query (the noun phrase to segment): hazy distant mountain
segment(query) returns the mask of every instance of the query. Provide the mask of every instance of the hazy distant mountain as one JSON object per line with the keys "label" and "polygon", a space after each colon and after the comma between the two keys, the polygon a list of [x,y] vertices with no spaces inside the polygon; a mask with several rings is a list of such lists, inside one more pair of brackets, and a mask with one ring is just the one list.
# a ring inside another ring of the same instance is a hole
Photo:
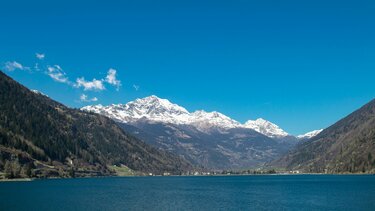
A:
{"label": "hazy distant mountain", "polygon": [[117,121],[122,128],[150,144],[162,149],[169,151],[182,156],[194,164],[202,166],[206,168],[219,169],[242,168],[258,166],[279,156],[287,151],[295,144],[297,139],[291,136],[274,124],[265,120],[259,119],[255,121],[249,121],[244,125],[218,112],[214,112],[198,111],[190,113],[184,108],[165,99],[161,99],[155,96],[151,96],[124,104],[105,106],[100,105],[83,107],[82,110],[98,113],[109,117]]}
{"label": "hazy distant mountain", "polygon": [[306,172],[324,172],[333,173],[356,172],[368,172],[375,173],[375,99],[364,106],[328,128],[322,131],[314,137],[298,144],[294,150],[271,164],[272,166],[284,167],[288,169],[297,169]]}
{"label": "hazy distant mountain", "polygon": [[114,165],[123,165],[135,170],[145,172],[162,173],[166,171],[173,173],[177,173],[191,168],[190,164],[178,157],[166,152],[157,150],[125,132],[112,120],[106,117],[96,114],[84,112],[76,109],[71,109],[57,102],[38,92],[29,90],[16,82],[0,71],[0,171],[27,176],[61,176],[105,175],[110,175],[114,173],[108,167]]}

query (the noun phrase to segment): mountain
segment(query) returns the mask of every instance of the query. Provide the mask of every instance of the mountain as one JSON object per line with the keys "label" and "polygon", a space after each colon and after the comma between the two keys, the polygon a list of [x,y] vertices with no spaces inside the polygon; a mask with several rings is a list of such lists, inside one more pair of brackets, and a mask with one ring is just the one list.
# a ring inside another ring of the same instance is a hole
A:
{"label": "mountain", "polygon": [[245,128],[249,128],[254,130],[267,136],[273,138],[280,138],[284,137],[289,136],[289,134],[281,129],[280,127],[268,121],[261,118],[260,118],[256,120],[251,120],[247,121],[244,125]]}
{"label": "mountain", "polygon": [[132,123],[137,121],[143,119],[153,122],[168,123],[179,125],[193,125],[198,129],[204,131],[212,127],[227,128],[232,128],[239,127],[241,124],[218,112],[212,112],[198,111],[190,113],[184,108],[178,105],[172,103],[166,99],[161,99],[153,95],[148,97],[130,102],[126,104],[121,104],[106,106],[99,105],[82,107],[83,110],[101,114],[123,123]]}
{"label": "mountain", "polygon": [[184,160],[167,152],[158,150],[148,145],[131,135],[123,131],[113,120],[97,114],[84,112],[76,109],[72,109],[52,100],[39,92],[31,91],[16,82],[0,71],[0,171],[4,171],[8,177],[28,176],[41,177],[60,177],[94,175],[114,175],[113,166],[129,168],[135,171],[159,174],[166,172],[177,174],[191,168],[190,164]]}
{"label": "mountain", "polygon": [[322,129],[318,130],[315,130],[302,135],[298,135],[297,138],[301,140],[304,139],[308,139],[312,138],[316,136],[321,132],[324,130]]}
{"label": "mountain", "polygon": [[236,169],[261,166],[261,165],[278,157],[289,150],[292,146],[296,144],[296,138],[289,135],[277,126],[265,120],[257,120],[244,125],[218,112],[207,112],[202,110],[193,112],[189,112],[184,108],[165,99],[161,99],[154,95],[141,99],[137,99],[126,104],[121,104],[106,106],[98,105],[82,107],[82,110],[97,113],[113,119],[126,131],[156,147],[179,155],[196,165],[211,169]]}
{"label": "mountain", "polygon": [[321,132],[313,138],[303,141],[287,154],[281,158],[271,163],[270,165],[285,168],[291,170],[299,170],[303,172],[326,173],[358,173],[362,172],[371,173],[375,173],[375,99],[361,108]]}
{"label": "mountain", "polygon": [[168,123],[178,125],[191,125],[204,132],[209,132],[210,129],[215,128],[227,129],[240,128],[249,128],[272,138],[280,138],[288,136],[288,134],[276,125],[268,121],[262,119],[258,119],[254,121],[250,120],[244,124],[242,124],[221,113],[215,111],[213,112],[208,112],[201,110],[190,113],[184,108],[176,104],[171,103],[169,100],[160,98],[154,95],[141,99],[137,99],[126,104],[115,104],[107,106],[97,105],[87,106],[80,109],[82,110],[97,113],[104,115],[119,122],[131,124],[140,120],[146,120],[151,122]]}

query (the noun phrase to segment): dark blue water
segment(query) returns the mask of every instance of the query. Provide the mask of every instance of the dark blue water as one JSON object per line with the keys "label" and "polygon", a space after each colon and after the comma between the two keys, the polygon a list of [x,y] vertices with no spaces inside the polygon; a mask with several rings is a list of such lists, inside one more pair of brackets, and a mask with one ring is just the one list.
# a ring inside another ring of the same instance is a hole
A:
{"label": "dark blue water", "polygon": [[28,182],[6,182],[0,183],[0,210],[130,210],[302,210],[375,210],[375,176],[363,175],[358,176],[348,175],[293,175],[289,176],[236,176],[214,177],[145,177],[111,178],[69,179],[43,180]]}

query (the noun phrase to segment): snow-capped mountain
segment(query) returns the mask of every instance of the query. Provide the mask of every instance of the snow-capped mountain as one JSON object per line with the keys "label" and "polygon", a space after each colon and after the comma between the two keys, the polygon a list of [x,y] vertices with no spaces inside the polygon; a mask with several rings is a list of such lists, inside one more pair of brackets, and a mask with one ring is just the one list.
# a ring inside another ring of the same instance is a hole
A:
{"label": "snow-capped mountain", "polygon": [[180,124],[184,122],[188,122],[190,118],[190,113],[184,108],[172,103],[165,99],[161,99],[153,95],[142,99],[137,99],[126,104],[114,104],[107,106],[98,105],[90,106],[83,107],[82,110],[90,111],[104,115],[117,121],[125,123],[129,123],[137,121],[141,119],[146,119],[150,121]]}
{"label": "snow-capped mountain", "polygon": [[233,128],[241,126],[240,123],[218,112],[207,112],[202,110],[191,113],[184,108],[178,105],[172,103],[168,100],[159,98],[153,95],[142,99],[137,99],[126,104],[116,104],[108,106],[104,106],[100,105],[83,107],[82,110],[90,111],[104,115],[120,122],[127,123],[135,122],[142,119],[155,122],[159,122],[177,124],[193,125],[197,127],[206,129],[210,127],[229,128]]}
{"label": "snow-capped mountain", "polygon": [[159,98],[153,95],[142,99],[137,99],[126,104],[119,104],[106,106],[98,105],[82,107],[82,110],[94,112],[104,115],[117,121],[119,126],[125,131],[153,146],[173,153],[182,156],[194,164],[211,169],[246,168],[250,166],[260,166],[285,153],[296,144],[295,137],[290,136],[276,125],[265,120],[260,119],[243,124],[219,112],[207,112],[202,110],[191,112],[184,108],[165,99]]}
{"label": "snow-capped mountain", "polygon": [[212,128],[226,129],[237,128],[249,128],[272,138],[286,137],[288,134],[276,125],[268,121],[262,119],[258,119],[254,121],[250,120],[244,124],[242,124],[221,113],[215,111],[213,112],[207,112],[202,110],[193,112],[191,113],[184,108],[176,104],[171,103],[169,100],[159,98],[154,95],[140,99],[137,99],[126,104],[115,104],[107,106],[97,105],[83,107],[82,110],[98,113],[106,116],[122,123],[133,123],[141,120],[145,120],[153,122],[169,123],[179,125],[191,125],[202,131],[206,131]]}
{"label": "snow-capped mountain", "polygon": [[196,111],[192,113],[191,112],[191,117],[188,123],[188,124],[196,126],[198,128],[204,129],[208,129],[212,127],[223,128],[232,128],[241,127],[241,124],[238,122],[221,113],[215,111],[213,112],[208,112],[201,110],[200,111]]}
{"label": "snow-capped mountain", "polygon": [[275,138],[279,138],[288,136],[289,134],[280,128],[280,127],[273,123],[268,121],[261,118],[256,119],[258,120],[250,120],[248,121],[243,125],[244,127],[252,129],[269,137]]}
{"label": "snow-capped mountain", "polygon": [[309,139],[316,136],[317,135],[323,131],[323,129],[319,129],[321,130],[315,130],[302,135],[298,135],[297,138],[300,139]]}

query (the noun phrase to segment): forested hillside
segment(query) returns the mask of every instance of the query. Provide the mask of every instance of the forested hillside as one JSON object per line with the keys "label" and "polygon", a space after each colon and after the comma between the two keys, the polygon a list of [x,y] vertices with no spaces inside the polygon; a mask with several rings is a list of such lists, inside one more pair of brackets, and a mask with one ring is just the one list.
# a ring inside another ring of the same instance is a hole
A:
{"label": "forested hillside", "polygon": [[133,170],[143,172],[150,172],[158,174],[165,172],[177,174],[191,167],[189,163],[174,155],[154,149],[143,142],[127,134],[108,118],[95,114],[69,108],[39,93],[35,93],[19,84],[0,71],[0,171],[4,172],[6,177],[63,177],[93,175],[111,175],[115,174],[109,167],[114,165],[128,167]]}
{"label": "forested hillside", "polygon": [[285,168],[293,170],[302,170],[303,172],[324,173],[375,173],[375,100],[372,101],[330,127],[324,130],[319,134],[311,139],[302,142],[292,151],[280,159],[272,163],[271,165]]}

